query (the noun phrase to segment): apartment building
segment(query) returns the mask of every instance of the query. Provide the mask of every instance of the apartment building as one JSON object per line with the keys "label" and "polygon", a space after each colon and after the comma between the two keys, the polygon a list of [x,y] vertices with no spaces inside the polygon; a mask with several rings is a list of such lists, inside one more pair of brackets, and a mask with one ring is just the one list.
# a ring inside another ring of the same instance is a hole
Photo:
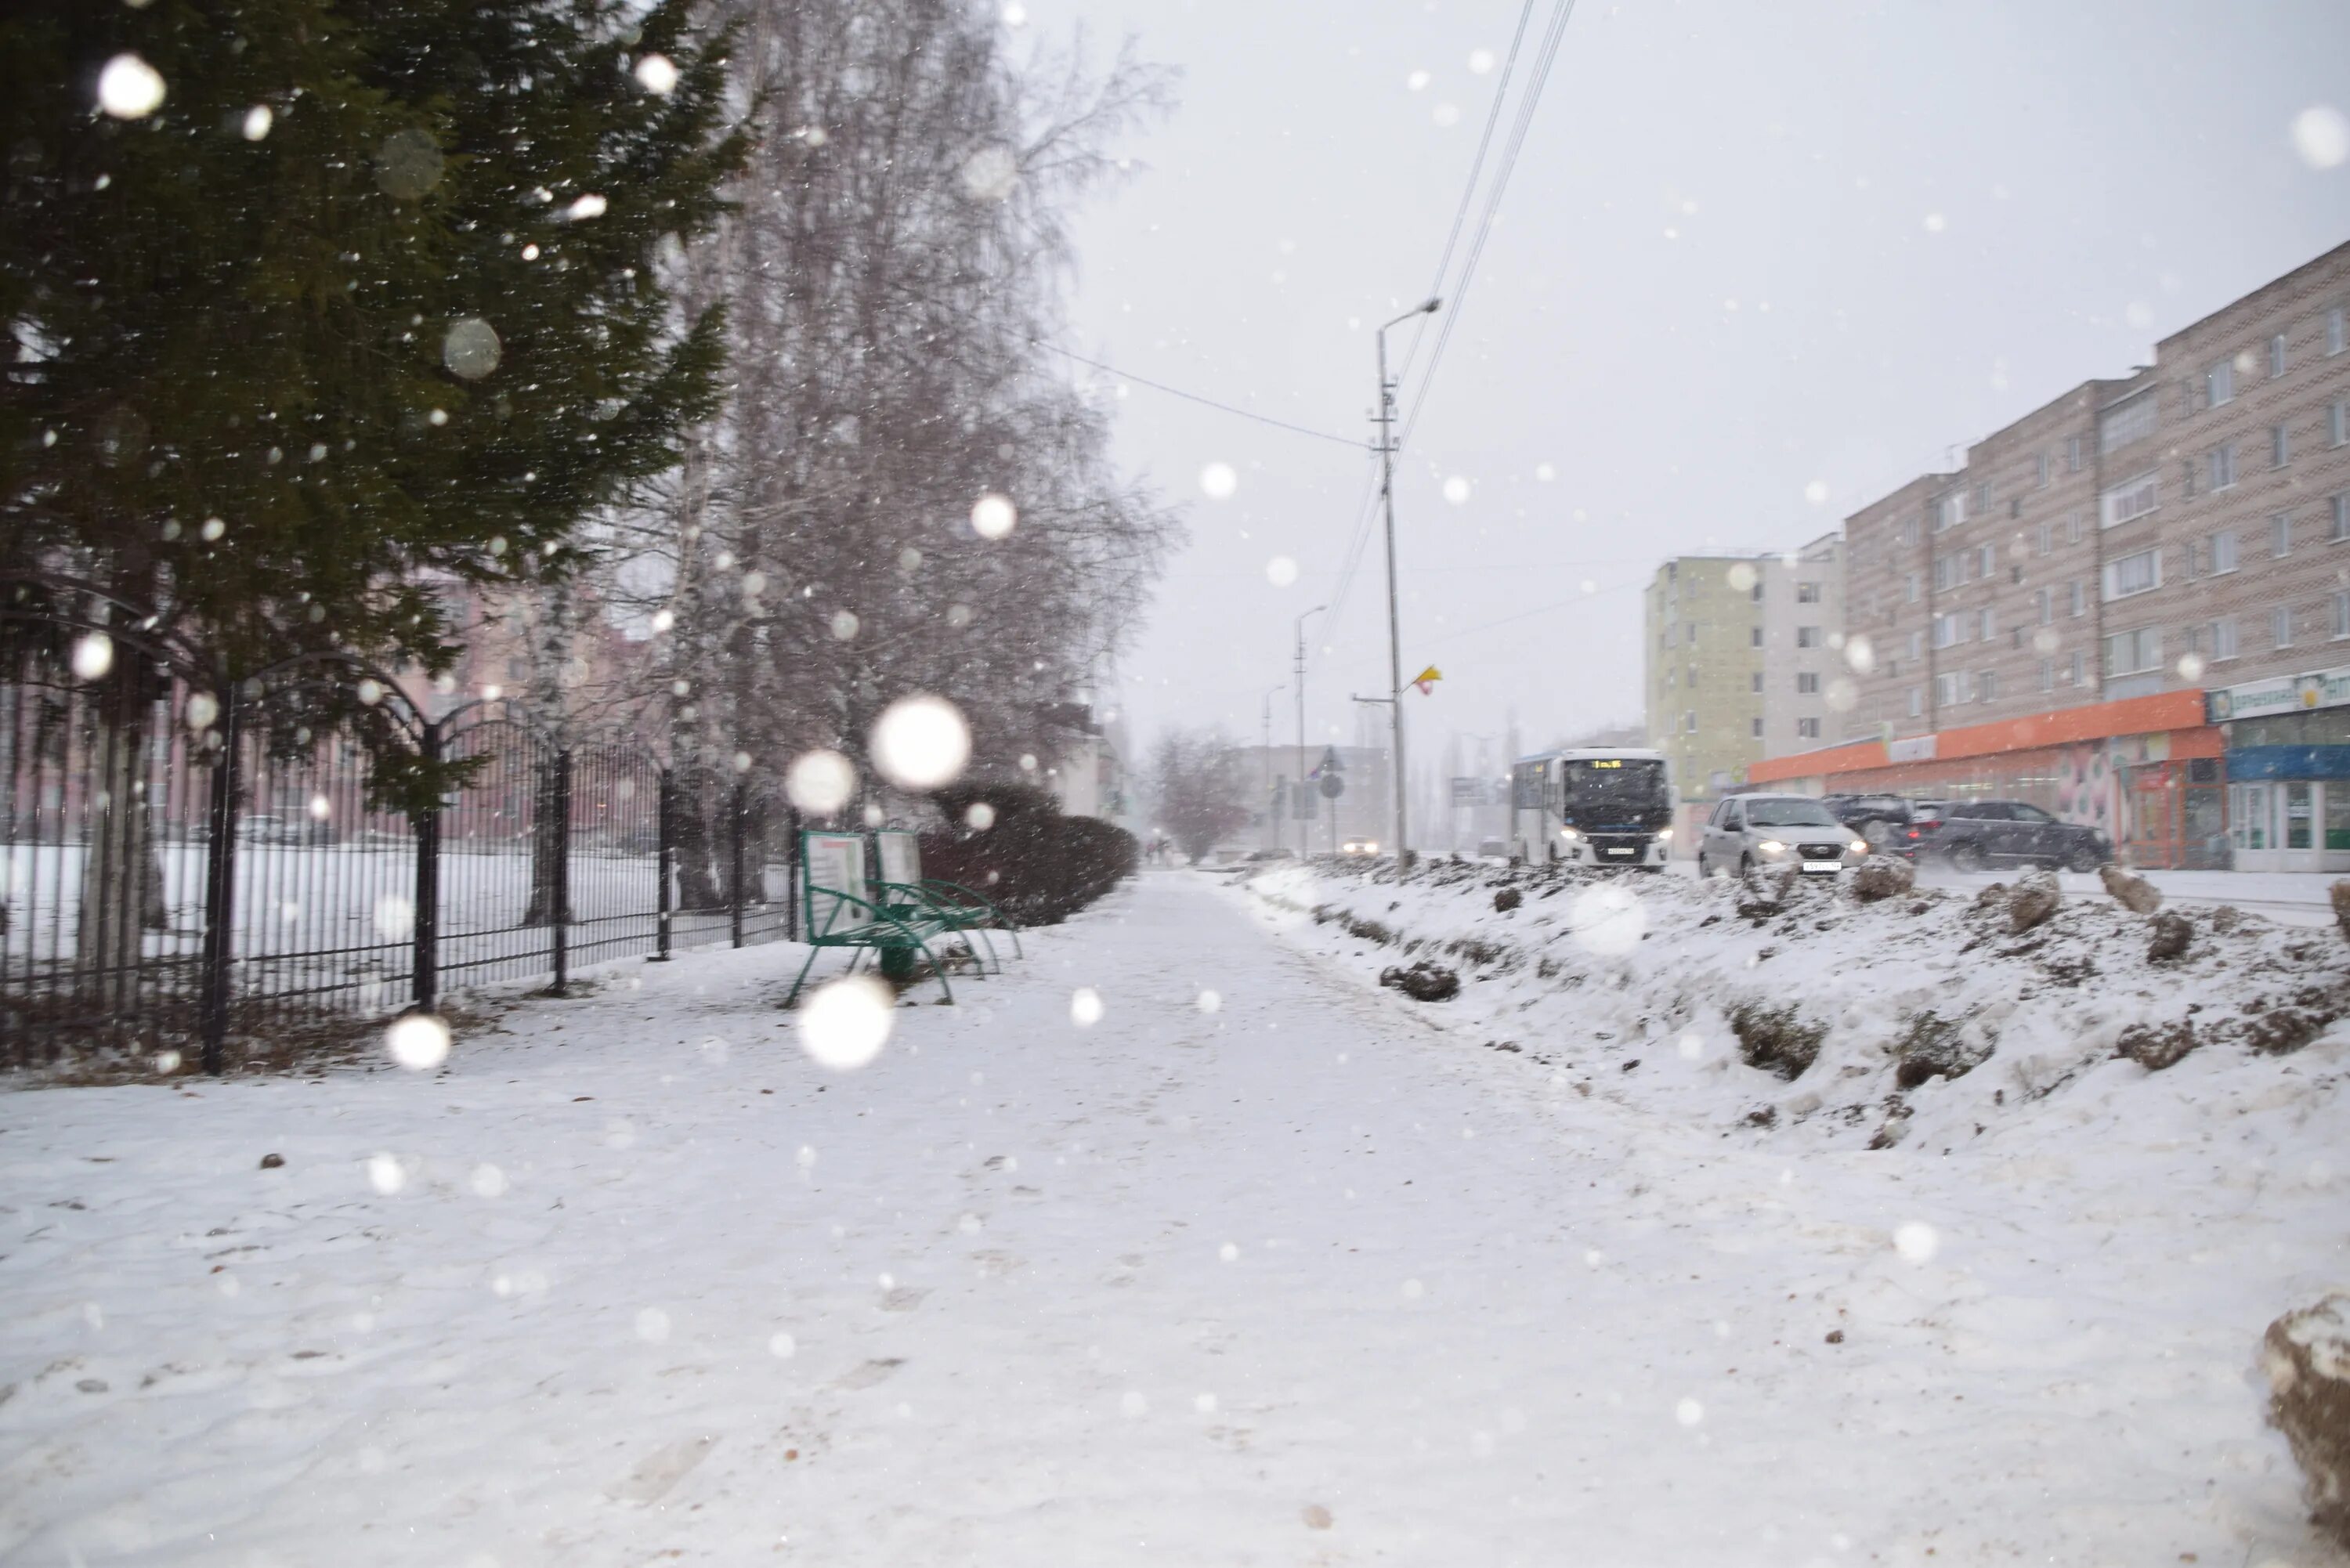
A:
{"label": "apartment building", "polygon": [[[2160,341],[2152,362],[2119,379],[2086,381],[1969,448],[1962,467],[1917,478],[1848,518],[1847,659],[1856,691],[1839,751],[1769,765],[1770,777],[1846,787],[2013,793],[2128,839],[2147,863],[2265,866],[2350,868],[2350,679],[2327,682],[2350,659],[2350,251],[2345,244]],[[2236,689],[2261,727],[2237,734]],[[2296,694],[2282,713],[2268,687],[2282,680]]]}
{"label": "apartment building", "polygon": [[1842,535],[1830,533],[1790,553],[1742,552],[1674,557],[1659,566],[1646,593],[1646,697],[1648,743],[1667,753],[1679,794],[1692,822],[1721,794],[1746,783],[1749,768],[1762,757],[1823,744],[1835,703],[1852,701],[1840,668],[1844,597]]}

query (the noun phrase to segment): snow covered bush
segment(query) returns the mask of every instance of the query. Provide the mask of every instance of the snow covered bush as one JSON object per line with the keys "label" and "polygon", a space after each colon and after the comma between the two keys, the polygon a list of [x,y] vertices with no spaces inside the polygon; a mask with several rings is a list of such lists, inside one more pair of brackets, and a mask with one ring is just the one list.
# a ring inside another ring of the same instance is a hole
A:
{"label": "snow covered bush", "polygon": [[[925,875],[972,888],[997,903],[1012,919],[1024,925],[1057,924],[1107,893],[1139,865],[1139,846],[1130,833],[1097,818],[1066,816],[1047,792],[1024,785],[962,786],[932,796],[950,822],[963,826],[924,833],[920,843]],[[970,826],[975,806],[983,805],[994,815],[984,829]]]}
{"label": "snow covered bush", "polygon": [[2334,1293],[2310,1306],[2282,1315],[2269,1325],[2263,1339],[2262,1361],[2272,1392],[2269,1419],[2284,1434],[2302,1469],[2313,1522],[2344,1548],[2350,1549],[2350,1293]]}
{"label": "snow covered bush", "polygon": [[2062,902],[2061,889],[2054,873],[2037,869],[2022,878],[2010,894],[2007,906],[2007,922],[2010,932],[2018,934],[2038,928],[2055,913]]}
{"label": "snow covered bush", "polygon": [[2106,891],[2118,902],[2135,913],[2151,916],[2162,903],[2162,893],[2144,877],[2133,874],[2110,862],[2099,867],[2100,878]]}
{"label": "snow covered bush", "polygon": [[1729,1023],[1739,1043],[1741,1058],[1749,1065],[1771,1072],[1788,1081],[1798,1077],[1814,1064],[1827,1032],[1825,1025],[1806,1021],[1794,1004],[1772,1005],[1747,1002],[1731,1010]]}

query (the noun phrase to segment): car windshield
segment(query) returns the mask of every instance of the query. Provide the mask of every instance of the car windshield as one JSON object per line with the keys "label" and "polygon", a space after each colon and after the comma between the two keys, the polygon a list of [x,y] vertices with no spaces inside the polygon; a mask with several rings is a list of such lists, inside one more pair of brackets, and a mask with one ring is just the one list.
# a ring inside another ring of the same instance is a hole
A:
{"label": "car windshield", "polygon": [[1841,828],[1841,823],[1815,800],[1762,800],[1749,803],[1746,809],[1749,825],[1759,827],[1783,827],[1813,826]]}

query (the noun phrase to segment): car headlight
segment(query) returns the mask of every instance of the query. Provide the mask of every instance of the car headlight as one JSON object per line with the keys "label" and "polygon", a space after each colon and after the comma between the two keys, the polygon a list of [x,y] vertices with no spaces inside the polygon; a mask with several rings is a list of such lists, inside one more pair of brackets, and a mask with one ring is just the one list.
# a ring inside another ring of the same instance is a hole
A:
{"label": "car headlight", "polygon": [[1580,836],[1575,828],[1570,826],[1564,826],[1560,829],[1562,837],[1569,841],[1575,841]]}
{"label": "car headlight", "polygon": [[1378,844],[1374,841],[1366,844],[1365,848],[1366,853],[1377,854],[1378,847]]}
{"label": "car headlight", "polygon": [[1850,847],[1852,853],[1865,855],[1869,852],[1869,846],[1864,841],[1856,839],[1851,843]]}
{"label": "car headlight", "polygon": [[1775,840],[1765,839],[1757,846],[1764,854],[1774,855],[1783,852],[1786,847],[1784,844]]}
{"label": "car headlight", "polygon": [[1656,837],[1659,841],[1669,841],[1673,835],[1673,831],[1669,826],[1657,831]]}

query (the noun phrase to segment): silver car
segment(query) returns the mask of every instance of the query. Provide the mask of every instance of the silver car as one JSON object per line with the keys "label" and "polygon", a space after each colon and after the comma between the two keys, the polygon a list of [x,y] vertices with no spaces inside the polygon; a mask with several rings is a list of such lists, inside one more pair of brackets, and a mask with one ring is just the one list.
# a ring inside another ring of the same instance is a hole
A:
{"label": "silver car", "polygon": [[1752,870],[1794,865],[1806,874],[1832,875],[1859,863],[1869,853],[1868,845],[1851,832],[1816,798],[1792,794],[1747,794],[1723,799],[1705,824],[1700,837],[1698,866],[1700,876],[1742,876]]}

